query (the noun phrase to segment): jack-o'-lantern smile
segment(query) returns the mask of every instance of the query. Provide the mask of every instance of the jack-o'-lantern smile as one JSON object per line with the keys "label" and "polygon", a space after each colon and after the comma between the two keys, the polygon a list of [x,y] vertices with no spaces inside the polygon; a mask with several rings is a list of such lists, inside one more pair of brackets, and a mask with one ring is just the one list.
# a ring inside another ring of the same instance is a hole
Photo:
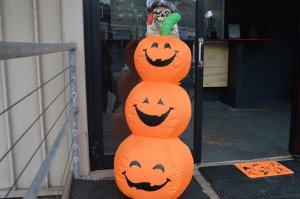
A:
{"label": "jack-o'-lantern smile", "polygon": [[151,186],[151,183],[147,182],[143,182],[135,183],[128,179],[127,175],[126,177],[126,172],[125,170],[122,174],[125,176],[128,186],[132,188],[133,187],[134,187],[139,190],[140,188],[140,190],[149,191],[156,191],[164,187],[167,183],[171,181],[168,177],[165,182],[163,184],[159,185],[155,185]]}
{"label": "jack-o'-lantern smile", "polygon": [[[132,182],[128,177],[127,178],[126,171],[123,171],[122,173],[124,176],[129,187],[132,188],[134,187],[135,188],[138,190],[150,191],[156,191],[162,188],[169,182],[171,182],[171,181],[168,177],[166,180],[163,184],[157,185],[152,185],[152,187],[150,182],[140,182],[136,183]],[[141,164],[138,161],[134,160],[130,163],[129,169],[132,166],[136,166],[140,168],[142,168]],[[163,165],[162,164],[158,164],[153,167],[153,170],[158,169],[162,171],[164,174],[165,170],[165,169]]]}
{"label": "jack-o'-lantern smile", "polygon": [[175,52],[172,57],[169,58],[164,60],[160,59],[157,59],[154,61],[150,58],[147,52],[147,49],[143,49],[143,50],[145,53],[146,60],[149,61],[147,62],[153,66],[159,67],[163,67],[171,64],[176,57],[176,56],[179,51],[175,50]]}
{"label": "jack-o'-lantern smile", "polygon": [[166,119],[169,114],[174,108],[170,107],[167,111],[159,116],[157,115],[150,115],[143,112],[138,108],[136,104],[132,105],[134,106],[137,114],[140,120],[145,124],[152,127],[160,125]]}

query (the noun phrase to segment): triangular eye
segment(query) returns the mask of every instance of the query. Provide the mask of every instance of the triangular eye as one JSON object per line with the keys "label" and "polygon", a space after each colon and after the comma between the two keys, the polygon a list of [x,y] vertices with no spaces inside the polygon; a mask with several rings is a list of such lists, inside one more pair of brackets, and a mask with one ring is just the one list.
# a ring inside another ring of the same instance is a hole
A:
{"label": "triangular eye", "polygon": [[164,47],[166,49],[167,48],[171,49],[171,45],[168,43],[166,43]]}
{"label": "triangular eye", "polygon": [[157,104],[159,104],[164,105],[163,101],[161,100],[163,99],[160,99]]}
{"label": "triangular eye", "polygon": [[148,103],[149,105],[149,101],[147,97],[143,102],[144,103]]}
{"label": "triangular eye", "polygon": [[156,42],[154,42],[151,47],[152,48],[158,48],[158,43]]}

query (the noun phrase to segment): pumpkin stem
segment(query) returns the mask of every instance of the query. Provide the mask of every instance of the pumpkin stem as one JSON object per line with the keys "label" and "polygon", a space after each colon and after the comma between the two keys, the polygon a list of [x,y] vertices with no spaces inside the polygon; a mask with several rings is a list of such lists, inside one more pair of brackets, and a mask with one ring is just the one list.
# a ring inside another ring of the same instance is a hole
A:
{"label": "pumpkin stem", "polygon": [[160,35],[162,35],[169,36],[171,31],[175,24],[179,22],[181,20],[181,16],[180,14],[176,12],[177,13],[172,13],[168,15],[168,16],[163,22],[160,28]]}

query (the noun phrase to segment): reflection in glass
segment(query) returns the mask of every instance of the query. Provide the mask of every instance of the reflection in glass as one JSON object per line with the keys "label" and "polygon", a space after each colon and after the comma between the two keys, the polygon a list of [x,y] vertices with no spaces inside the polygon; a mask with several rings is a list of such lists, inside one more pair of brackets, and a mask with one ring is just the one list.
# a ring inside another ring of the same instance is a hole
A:
{"label": "reflection in glass", "polygon": [[211,26],[212,20],[213,22],[213,26],[215,29],[216,33],[211,37],[211,35],[205,31],[206,37],[206,38],[213,39],[223,39],[224,37],[223,27],[224,25],[224,0],[205,0],[205,13],[212,12],[213,14],[214,15],[209,18],[208,19],[206,15],[205,17],[204,30],[207,30],[211,28],[212,27],[208,27]]}
{"label": "reflection in glass", "polygon": [[[127,96],[131,89],[138,83],[140,79],[133,66],[133,56],[134,50],[140,39],[144,38],[147,30],[146,22],[147,20],[146,1],[136,0],[99,0],[100,17],[99,22],[102,57],[102,72],[103,88],[102,92],[103,104],[103,118],[104,148],[105,154],[114,154],[119,144],[131,133],[127,125],[124,113],[124,104]],[[178,25],[178,29],[180,34],[181,39],[187,43],[192,51],[193,49],[193,41],[195,37],[195,0],[185,0],[183,1],[174,1],[182,18]],[[180,85],[187,91],[191,99],[192,107],[194,107],[194,67],[192,64],[190,72]],[[193,145],[193,117],[187,129],[180,138],[192,149]]]}

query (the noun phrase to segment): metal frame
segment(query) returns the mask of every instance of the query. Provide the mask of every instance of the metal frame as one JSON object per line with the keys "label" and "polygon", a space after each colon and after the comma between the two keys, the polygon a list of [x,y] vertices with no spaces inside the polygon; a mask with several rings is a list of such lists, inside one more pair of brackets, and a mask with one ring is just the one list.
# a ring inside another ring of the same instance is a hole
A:
{"label": "metal frame", "polygon": [[195,51],[196,57],[202,57],[202,61],[201,59],[196,59],[195,62],[195,99],[194,122],[194,147],[193,154],[195,163],[200,163],[201,161],[202,143],[202,122],[203,102],[203,67],[197,67],[201,65],[201,60],[204,64],[203,56],[204,58],[204,45],[200,46],[200,42],[197,41],[201,41],[204,36],[204,29],[203,31],[204,23],[204,12],[205,4],[204,0],[197,0],[196,3],[196,30],[195,47]]}
{"label": "metal frame", "polygon": [[58,44],[37,43],[16,42],[6,42],[2,41],[1,43],[0,41],[0,60],[3,59],[10,59],[24,57],[33,56],[52,53],[61,52],[67,51],[71,49],[76,49],[76,43]]}
{"label": "metal frame", "polygon": [[300,48],[300,17],[298,17],[298,39],[297,52],[296,69],[295,80],[294,85],[295,85],[293,102],[292,113],[291,126],[290,133],[289,148],[289,152],[296,156],[300,157],[300,68],[299,70],[300,64],[300,54],[299,56]]}
{"label": "metal frame", "polygon": [[[58,44],[32,43],[14,42],[0,42],[0,59],[12,59],[22,57],[34,56],[38,55],[68,51],[69,53],[70,82],[61,92],[58,96],[65,90],[67,86],[70,85],[70,109],[68,117],[55,140],[35,177],[32,182],[24,198],[36,198],[45,179],[48,173],[52,163],[55,157],[62,142],[68,131],[68,128],[71,124],[72,140],[72,144],[71,148],[72,150],[73,174],[73,178],[77,179],[80,178],[79,162],[78,135],[77,112],[77,96],[76,73],[76,43]],[[1,112],[0,116],[10,110],[13,106],[22,101],[29,96],[34,92],[39,91],[40,88],[45,85],[49,82],[54,79],[60,74],[64,73],[66,69],[21,99],[16,103],[7,108]],[[32,159],[36,152],[34,152],[28,163],[22,171],[20,175],[16,178],[13,184],[4,197],[6,198],[15,187],[15,185],[19,178],[23,173],[23,172]],[[9,150],[4,157],[7,155],[11,156],[10,152],[17,143],[14,143],[13,147],[9,149]],[[44,114],[45,109],[39,117],[35,120],[33,124]],[[42,142],[36,150],[37,151],[46,139],[43,139]],[[21,137],[18,139],[22,139],[22,135]],[[51,104],[47,106],[51,106],[52,102]],[[26,130],[24,134],[25,136]]]}
{"label": "metal frame", "polygon": [[89,149],[90,165],[90,169],[91,171],[104,168],[100,166],[104,164],[104,153],[103,148],[99,146],[102,145],[103,141],[102,128],[102,119],[96,120],[96,118],[102,116],[102,96],[101,98],[102,88],[101,73],[102,69],[101,62],[101,55],[100,37],[99,22],[94,18],[98,18],[99,14],[98,3],[97,1],[88,0],[83,2],[84,12],[84,23],[85,45],[86,76],[86,81],[87,89],[86,87],[87,97],[88,126]]}

